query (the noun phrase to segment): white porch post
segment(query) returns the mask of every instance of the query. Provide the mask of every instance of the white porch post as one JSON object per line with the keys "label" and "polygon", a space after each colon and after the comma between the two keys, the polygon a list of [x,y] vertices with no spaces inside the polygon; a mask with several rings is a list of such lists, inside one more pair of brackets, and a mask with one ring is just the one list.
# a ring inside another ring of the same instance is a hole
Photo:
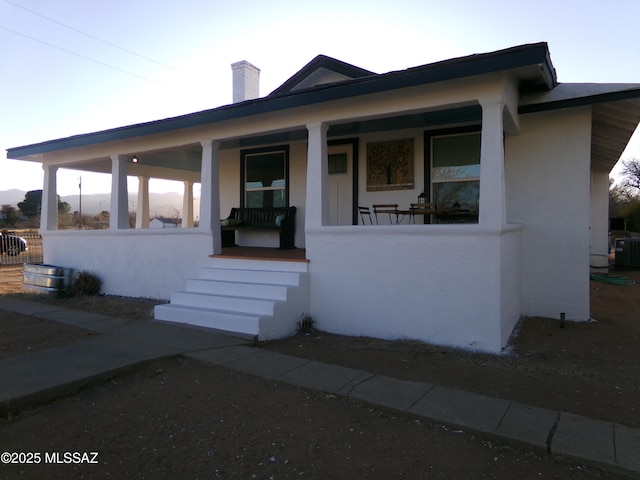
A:
{"label": "white porch post", "polygon": [[328,167],[327,138],[328,125],[320,123],[307,125],[308,135],[307,170],[306,200],[305,217],[305,228],[315,228],[329,224]]}
{"label": "white porch post", "polygon": [[482,115],[480,178],[479,209],[479,224],[486,226],[501,228],[506,225],[505,174],[504,137],[503,114],[504,102],[502,98],[481,101]]}
{"label": "white porch post", "polygon": [[203,230],[211,231],[213,239],[213,253],[217,254],[221,253],[222,246],[220,224],[220,206],[219,183],[219,153],[220,141],[207,140],[202,142],[201,192],[200,213],[200,219],[199,228]]}
{"label": "white porch post", "polygon": [[112,165],[112,180],[110,213],[110,229],[129,229],[128,197],[127,182],[127,160],[125,156],[115,155],[111,155]]}
{"label": "white porch post", "polygon": [[590,265],[596,267],[608,267],[609,243],[609,217],[608,213],[609,201],[609,176],[607,171],[597,171],[591,170],[591,177],[590,206]]}
{"label": "white porch post", "polygon": [[149,228],[149,177],[139,176],[138,179],[139,183],[138,188],[136,217],[136,228],[138,229]]}
{"label": "white porch post", "polygon": [[57,167],[43,164],[44,177],[41,208],[40,229],[43,231],[58,229],[58,217],[57,194]]}
{"label": "white porch post", "polygon": [[194,209],[193,204],[194,200],[193,191],[193,182],[189,181],[185,181],[184,184],[183,205],[182,224],[182,228],[190,227],[194,227],[194,217],[193,213]]}

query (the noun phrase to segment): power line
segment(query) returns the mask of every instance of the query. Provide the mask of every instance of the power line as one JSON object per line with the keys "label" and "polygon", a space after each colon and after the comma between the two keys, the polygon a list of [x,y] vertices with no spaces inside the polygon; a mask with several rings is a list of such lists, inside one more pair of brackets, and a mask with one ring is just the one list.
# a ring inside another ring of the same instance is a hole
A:
{"label": "power line", "polygon": [[61,22],[45,15],[8,0],[2,0],[5,2],[28,12],[76,32],[98,41],[148,61],[172,70],[178,73],[184,73],[170,66],[147,57],[98,37]]}
{"label": "power line", "polygon": [[143,80],[162,86],[167,86],[156,81],[109,64],[64,48],[50,43],[0,25],[0,28],[15,34],[62,51],[95,63]]}

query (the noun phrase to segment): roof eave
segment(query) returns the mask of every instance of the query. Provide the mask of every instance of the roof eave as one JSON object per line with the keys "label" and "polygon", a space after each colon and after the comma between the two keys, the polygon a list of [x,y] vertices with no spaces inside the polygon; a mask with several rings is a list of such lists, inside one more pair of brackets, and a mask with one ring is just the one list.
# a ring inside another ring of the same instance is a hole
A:
{"label": "roof eave", "polygon": [[143,136],[204,125],[330,101],[461,78],[534,65],[538,66],[545,84],[555,84],[555,73],[550,61],[549,53],[546,42],[519,46],[498,51],[462,57],[386,74],[368,76],[335,84],[329,84],[289,93],[274,95],[175,117],[42,142],[8,149],[7,158],[23,160],[39,160],[33,157],[44,153]]}

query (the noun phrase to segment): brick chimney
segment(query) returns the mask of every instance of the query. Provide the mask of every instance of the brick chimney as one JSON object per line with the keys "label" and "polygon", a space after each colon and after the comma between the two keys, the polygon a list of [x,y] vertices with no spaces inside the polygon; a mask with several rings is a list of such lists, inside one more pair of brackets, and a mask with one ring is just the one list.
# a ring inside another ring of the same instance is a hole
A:
{"label": "brick chimney", "polygon": [[259,97],[259,79],[260,69],[248,62],[244,60],[232,64],[231,66],[233,74],[233,103],[243,102],[242,101],[254,99]]}

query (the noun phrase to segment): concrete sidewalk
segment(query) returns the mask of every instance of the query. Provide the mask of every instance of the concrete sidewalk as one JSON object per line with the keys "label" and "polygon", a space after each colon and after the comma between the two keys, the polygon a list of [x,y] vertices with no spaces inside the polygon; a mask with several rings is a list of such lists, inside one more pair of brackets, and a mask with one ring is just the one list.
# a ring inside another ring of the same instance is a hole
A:
{"label": "concrete sidewalk", "polygon": [[61,308],[39,303],[0,297],[0,311],[5,310],[82,327],[99,334],[72,344],[0,360],[0,409],[11,409],[35,401],[44,401],[69,392],[96,379],[112,377],[124,369],[140,363],[174,355],[183,355],[209,364],[226,367],[254,375],[343,396],[478,433],[524,447],[572,458],[580,462],[624,474],[634,478],[640,478],[640,430],[610,422],[549,410],[426,383],[399,380],[363,371],[285,355],[250,346],[249,341],[206,330],[152,321],[128,322],[120,318]]}

